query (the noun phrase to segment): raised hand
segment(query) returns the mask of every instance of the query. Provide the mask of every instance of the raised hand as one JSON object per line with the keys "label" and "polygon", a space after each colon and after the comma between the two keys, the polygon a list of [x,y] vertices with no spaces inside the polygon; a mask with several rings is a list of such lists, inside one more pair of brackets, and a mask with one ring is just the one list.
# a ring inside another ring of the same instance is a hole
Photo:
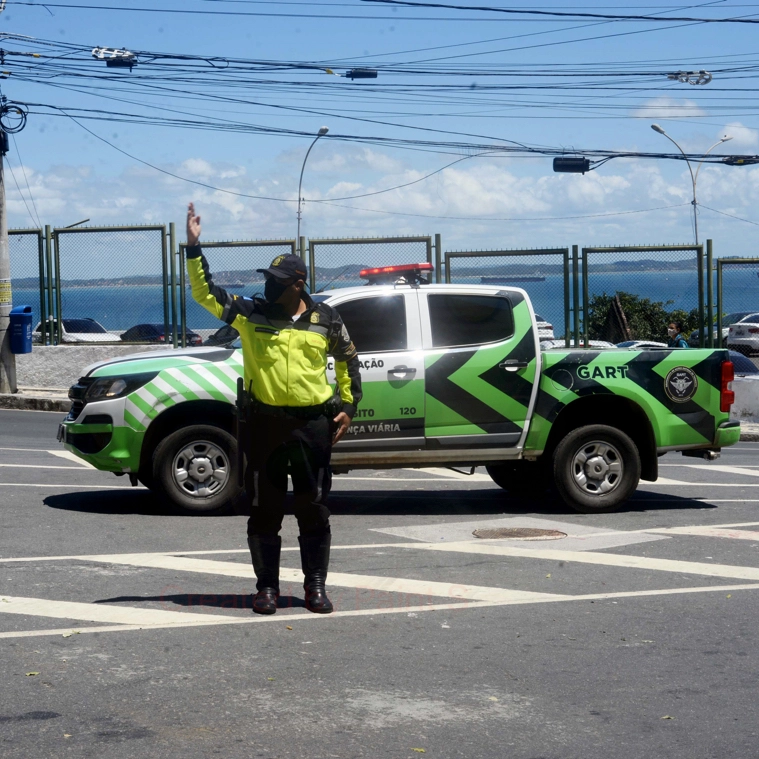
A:
{"label": "raised hand", "polygon": [[201,232],[201,219],[199,215],[195,216],[195,210],[194,205],[191,201],[188,205],[187,218],[187,227],[186,234],[188,247],[198,245]]}

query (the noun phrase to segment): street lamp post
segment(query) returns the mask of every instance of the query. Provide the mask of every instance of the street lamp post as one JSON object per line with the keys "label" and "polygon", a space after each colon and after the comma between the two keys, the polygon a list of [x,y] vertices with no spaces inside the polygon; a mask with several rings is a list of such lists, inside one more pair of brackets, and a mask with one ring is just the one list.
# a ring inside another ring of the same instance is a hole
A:
{"label": "street lamp post", "polygon": [[683,155],[688,166],[691,177],[693,198],[692,203],[693,209],[695,242],[698,246],[697,198],[696,190],[698,174],[705,158],[713,149],[723,143],[733,138],[730,136],[724,136],[707,150],[703,155],[703,159],[699,162],[695,174],[692,168],[691,163],[687,156],[679,144],[670,136],[665,131],[662,127],[657,124],[652,124],[651,128],[658,133],[663,135],[673,143]]}
{"label": "street lamp post", "polygon": [[302,196],[302,184],[305,167],[307,160],[312,149],[316,143],[320,138],[328,133],[329,129],[327,126],[322,126],[319,130],[317,135],[311,144],[304,158],[300,174],[298,193],[297,220],[297,242],[299,254],[303,257],[303,251],[301,250],[300,235]]}

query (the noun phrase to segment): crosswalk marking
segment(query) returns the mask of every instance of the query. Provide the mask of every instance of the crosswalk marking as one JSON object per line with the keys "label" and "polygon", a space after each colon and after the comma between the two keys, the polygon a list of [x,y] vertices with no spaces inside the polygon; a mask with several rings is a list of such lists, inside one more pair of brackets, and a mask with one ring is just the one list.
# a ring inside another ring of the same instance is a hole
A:
{"label": "crosswalk marking", "polygon": [[[551,596],[556,598],[556,594],[550,594],[446,582],[441,582],[349,573],[329,572],[328,583],[332,586],[384,592],[479,601],[502,602]],[[105,563],[200,573],[254,579],[253,567],[247,564],[164,555],[146,554],[84,556],[79,559]],[[280,580],[292,582],[303,582],[302,570],[280,568]]]}
{"label": "crosswalk marking", "polygon": [[[502,601],[476,601],[367,609],[339,610],[330,615],[319,615],[308,612],[302,613],[289,613],[285,609],[283,614],[264,617],[257,615],[246,617],[233,616],[193,615],[201,619],[191,619],[188,613],[173,612],[175,618],[169,622],[149,624],[121,624],[93,627],[76,627],[52,629],[0,632],[0,639],[65,635],[76,633],[124,632],[129,631],[242,624],[289,623],[293,621],[305,621],[325,623],[347,617],[360,617],[396,614],[409,614],[439,611],[458,611],[482,608],[543,603],[554,603],[584,601],[599,601],[630,598],[709,593],[729,593],[745,590],[759,590],[759,584],[748,583],[735,585],[614,592],[573,596],[552,596],[544,594],[539,598],[518,598]],[[0,614],[4,605],[0,603]]]}
{"label": "crosswalk marking", "polygon": [[582,563],[707,576],[759,581],[759,567],[736,566],[653,558],[638,556],[586,551],[563,551],[559,549],[545,549],[537,544],[532,548],[521,548],[470,541],[462,541],[458,543],[402,545],[419,550],[431,550],[494,555]]}
{"label": "crosswalk marking", "polygon": [[689,464],[689,468],[706,470],[714,472],[720,472],[730,474],[736,474],[753,477],[759,477],[759,470],[749,469],[737,466],[722,465],[716,464]]}
{"label": "crosswalk marking", "polygon": [[76,463],[83,468],[87,468],[97,470],[94,466],[70,451],[63,449],[53,450],[46,451],[50,454],[57,457],[69,460]]}
{"label": "crosswalk marking", "polygon": [[63,601],[1,595],[0,600],[0,613],[100,622],[124,624],[164,624],[182,621],[199,621],[215,620],[216,622],[225,621],[227,617],[219,615],[201,614],[113,605]]}
{"label": "crosswalk marking", "polygon": [[754,531],[735,529],[722,529],[706,526],[697,526],[693,527],[682,527],[654,528],[646,531],[652,533],[665,534],[688,535],[694,536],[724,538],[733,539],[759,541],[759,531]]}

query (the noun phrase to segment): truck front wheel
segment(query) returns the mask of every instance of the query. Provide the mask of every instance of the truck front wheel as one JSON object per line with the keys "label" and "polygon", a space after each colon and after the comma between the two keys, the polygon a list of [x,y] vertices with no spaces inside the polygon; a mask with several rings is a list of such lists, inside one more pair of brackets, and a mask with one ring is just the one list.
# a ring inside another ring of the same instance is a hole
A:
{"label": "truck front wheel", "polygon": [[640,478],[641,466],[638,449],[629,436],[617,429],[604,425],[588,425],[571,431],[561,441],[555,450],[553,463],[555,484],[562,498],[570,506],[581,513],[606,513],[614,511],[631,496],[636,489]]}
{"label": "truck front wheel", "polygon": [[169,499],[180,512],[192,515],[219,515],[229,512],[240,490],[237,481],[237,455],[236,441],[227,431],[212,425],[192,425],[178,430],[164,438],[156,448],[153,458],[154,480],[159,491]]}

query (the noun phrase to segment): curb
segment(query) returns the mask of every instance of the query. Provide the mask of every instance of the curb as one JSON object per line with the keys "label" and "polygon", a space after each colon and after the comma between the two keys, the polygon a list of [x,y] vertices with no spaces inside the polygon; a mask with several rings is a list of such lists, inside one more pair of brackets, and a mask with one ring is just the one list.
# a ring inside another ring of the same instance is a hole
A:
{"label": "curb", "polygon": [[[60,398],[38,395],[19,394],[0,394],[0,409],[27,410],[68,413],[72,402],[67,398]],[[743,423],[740,438],[740,442],[759,442],[759,424],[751,423]]]}
{"label": "curb", "polygon": [[71,401],[67,398],[57,398],[46,396],[32,396],[18,393],[20,394],[0,394],[0,409],[27,410],[69,413],[71,406]]}

